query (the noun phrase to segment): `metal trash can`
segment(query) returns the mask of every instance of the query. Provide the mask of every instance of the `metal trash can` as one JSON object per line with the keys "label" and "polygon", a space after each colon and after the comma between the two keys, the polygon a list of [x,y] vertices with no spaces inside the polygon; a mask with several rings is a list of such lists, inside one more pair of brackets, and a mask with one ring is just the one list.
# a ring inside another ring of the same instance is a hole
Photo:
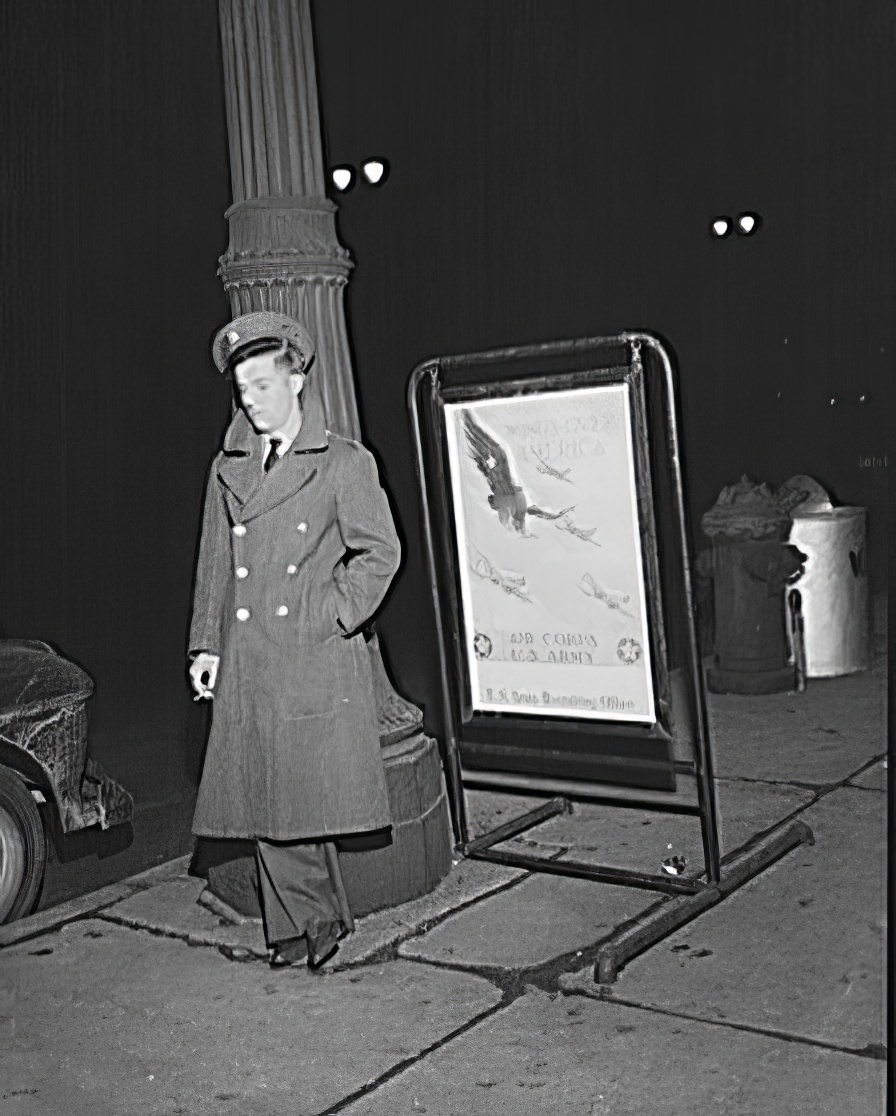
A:
{"label": "metal trash can", "polygon": [[801,553],[785,542],[791,523],[788,508],[767,485],[744,476],[737,484],[722,489],[714,505],[701,518],[702,529],[712,542],[712,551],[703,551],[698,560],[698,575],[712,582],[713,660],[706,673],[707,687],[714,693],[766,694],[797,689],[796,667],[788,662],[784,589],[801,567]]}
{"label": "metal trash can", "polygon": [[866,507],[846,506],[811,509],[795,508],[788,542],[805,554],[804,572],[794,584],[801,594],[807,677],[830,677],[868,669],[870,661],[869,593],[866,566]]}

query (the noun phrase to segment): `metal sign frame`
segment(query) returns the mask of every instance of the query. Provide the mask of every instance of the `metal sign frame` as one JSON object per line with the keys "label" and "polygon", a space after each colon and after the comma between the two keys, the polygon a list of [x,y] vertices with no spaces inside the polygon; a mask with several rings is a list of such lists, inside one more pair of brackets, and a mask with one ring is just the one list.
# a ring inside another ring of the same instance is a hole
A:
{"label": "metal sign frame", "polygon": [[[408,394],[423,522],[423,533],[437,629],[442,694],[441,731],[453,822],[459,845],[464,855],[533,870],[646,888],[674,895],[695,895],[720,883],[720,848],[703,675],[695,625],[671,355],[657,336],[644,332],[627,333],[439,358],[422,363],[411,375]],[[464,651],[471,644],[465,629],[457,524],[446,405],[483,402],[623,382],[629,389],[637,500],[656,713],[646,725],[618,720],[536,716],[474,709]],[[550,861],[493,848],[551,816],[570,809],[570,795],[700,817],[705,865],[703,876],[645,873],[612,866]],[[561,794],[518,819],[471,840],[464,799],[464,780],[478,784]],[[684,781],[693,792],[689,798],[678,791]]]}

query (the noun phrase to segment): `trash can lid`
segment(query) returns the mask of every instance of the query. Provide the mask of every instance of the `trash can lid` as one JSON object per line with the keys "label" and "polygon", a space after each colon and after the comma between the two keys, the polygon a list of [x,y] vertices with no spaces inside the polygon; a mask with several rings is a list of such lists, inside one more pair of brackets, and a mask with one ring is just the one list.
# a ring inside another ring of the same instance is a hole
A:
{"label": "trash can lid", "polygon": [[801,515],[808,512],[829,511],[833,506],[830,495],[816,479],[806,475],[795,475],[780,485],[777,491],[778,498],[789,510],[792,515]]}
{"label": "trash can lid", "polygon": [[736,484],[722,489],[714,505],[701,517],[702,530],[710,537],[721,536],[732,539],[747,540],[783,539],[789,530],[791,519],[790,515],[766,482],[754,482],[745,474]]}
{"label": "trash can lid", "polygon": [[798,519],[825,520],[833,521],[864,517],[868,509],[863,506],[844,505],[835,507],[804,509],[801,505],[793,513],[794,520]]}
{"label": "trash can lid", "polygon": [[86,700],[93,693],[94,683],[87,673],[40,641],[21,639],[0,639],[0,724],[53,711],[67,704]]}

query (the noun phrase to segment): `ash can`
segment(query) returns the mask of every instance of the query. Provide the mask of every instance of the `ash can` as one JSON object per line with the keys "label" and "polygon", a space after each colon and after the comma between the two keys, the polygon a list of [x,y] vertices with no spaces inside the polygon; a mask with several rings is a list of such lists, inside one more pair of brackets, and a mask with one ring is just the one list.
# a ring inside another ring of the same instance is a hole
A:
{"label": "ash can", "polygon": [[806,556],[804,572],[794,584],[801,596],[803,639],[807,677],[830,677],[868,669],[870,659],[869,618],[869,592],[866,568],[866,507],[844,506],[808,510],[797,507],[792,513],[792,524],[788,541]]}
{"label": "ash can", "polygon": [[788,661],[784,590],[801,568],[802,554],[784,541],[792,525],[788,510],[767,485],[744,476],[737,484],[724,488],[713,506],[701,519],[703,531],[712,541],[712,550],[703,552],[698,562],[698,574],[712,583],[714,654],[706,675],[708,688],[715,693],[761,694],[797,689],[797,668]]}

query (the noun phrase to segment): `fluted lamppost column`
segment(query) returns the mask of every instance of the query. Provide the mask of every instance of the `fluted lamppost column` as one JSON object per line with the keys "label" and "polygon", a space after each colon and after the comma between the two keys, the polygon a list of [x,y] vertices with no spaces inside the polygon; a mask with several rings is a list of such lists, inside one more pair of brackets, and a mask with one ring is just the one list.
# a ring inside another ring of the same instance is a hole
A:
{"label": "fluted lamppost column", "polygon": [[[309,0],[219,0],[233,202],[228,211],[229,245],[218,266],[234,317],[255,310],[275,310],[295,317],[308,327],[316,343],[315,369],[305,388],[321,398],[329,430],[359,439],[360,427],[344,307],[344,293],[353,264],[347,250],[338,242],[335,205],[325,196],[325,176]],[[376,687],[380,735],[393,814],[392,846],[348,857],[342,868],[356,915],[430,891],[451,865],[450,817],[435,742],[422,732],[422,712],[395,691],[385,670],[375,635],[368,642]],[[251,906],[251,888],[233,884],[234,872],[219,871],[208,879],[216,893],[241,909]]]}

